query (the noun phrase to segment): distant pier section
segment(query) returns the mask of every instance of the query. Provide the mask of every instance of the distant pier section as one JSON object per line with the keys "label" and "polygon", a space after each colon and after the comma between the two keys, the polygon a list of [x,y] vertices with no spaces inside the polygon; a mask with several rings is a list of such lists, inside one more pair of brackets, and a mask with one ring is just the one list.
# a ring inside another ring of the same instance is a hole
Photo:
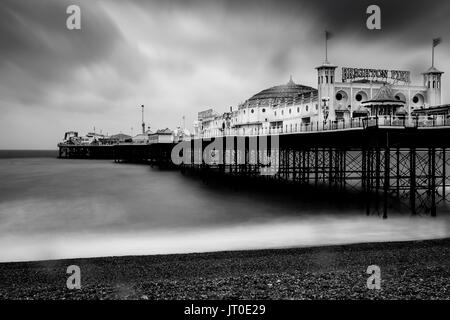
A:
{"label": "distant pier section", "polygon": [[80,137],[77,132],[72,131],[65,134],[64,141],[58,144],[58,158],[65,159],[110,159],[119,162],[123,162],[146,163],[170,166],[170,153],[174,145],[180,141],[178,130],[163,129],[155,132],[147,131],[134,137],[123,134],[119,134],[111,136],[105,136],[101,134],[89,133],[85,137]]}

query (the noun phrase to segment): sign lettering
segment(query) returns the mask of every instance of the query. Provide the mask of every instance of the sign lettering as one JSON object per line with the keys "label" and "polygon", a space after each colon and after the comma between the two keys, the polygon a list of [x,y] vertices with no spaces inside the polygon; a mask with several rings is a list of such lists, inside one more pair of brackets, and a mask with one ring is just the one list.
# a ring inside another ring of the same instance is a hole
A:
{"label": "sign lettering", "polygon": [[396,82],[401,81],[401,82],[410,83],[410,72],[408,71],[393,70],[379,69],[352,68],[342,67],[342,82],[346,82],[348,80],[362,79],[379,80],[384,80],[391,79]]}

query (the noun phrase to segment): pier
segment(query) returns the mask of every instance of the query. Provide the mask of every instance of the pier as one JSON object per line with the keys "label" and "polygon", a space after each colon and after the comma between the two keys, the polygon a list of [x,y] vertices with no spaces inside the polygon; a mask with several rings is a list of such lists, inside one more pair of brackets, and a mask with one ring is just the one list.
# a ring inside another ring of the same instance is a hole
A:
{"label": "pier", "polygon": [[438,212],[449,200],[448,190],[450,166],[450,116],[429,116],[413,118],[391,117],[355,118],[350,121],[330,122],[320,125],[299,126],[297,131],[285,131],[281,128],[244,134],[238,131],[228,131],[219,136],[209,137],[195,137],[178,143],[130,144],[85,147],[60,145],[60,157],[113,159],[117,162],[135,162],[192,171],[204,174],[210,173],[256,180],[260,179],[287,182],[293,185],[326,188],[340,192],[354,192],[363,197],[368,215],[376,214],[386,219],[393,203],[398,204],[400,210],[407,210],[413,215],[425,215],[436,216]]}

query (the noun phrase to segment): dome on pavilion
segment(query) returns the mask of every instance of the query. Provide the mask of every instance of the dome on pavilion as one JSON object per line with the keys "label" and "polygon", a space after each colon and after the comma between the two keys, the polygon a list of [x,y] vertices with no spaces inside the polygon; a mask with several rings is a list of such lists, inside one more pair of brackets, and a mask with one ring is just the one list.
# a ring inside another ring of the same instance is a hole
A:
{"label": "dome on pavilion", "polygon": [[260,104],[261,105],[266,105],[272,103],[282,103],[286,102],[288,103],[298,99],[302,97],[308,98],[312,95],[317,95],[317,89],[307,86],[297,84],[293,81],[291,76],[289,81],[285,84],[271,87],[267,89],[261,91],[253,96],[247,100],[247,104],[252,105]]}

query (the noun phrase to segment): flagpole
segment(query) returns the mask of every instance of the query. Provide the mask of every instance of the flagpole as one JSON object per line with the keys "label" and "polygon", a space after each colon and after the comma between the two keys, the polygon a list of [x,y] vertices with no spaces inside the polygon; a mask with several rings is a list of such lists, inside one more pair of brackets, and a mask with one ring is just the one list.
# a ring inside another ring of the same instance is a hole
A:
{"label": "flagpole", "polygon": [[435,48],[434,44],[434,40],[433,39],[432,46],[432,67],[434,67],[434,46]]}
{"label": "flagpole", "polygon": [[328,41],[327,36],[327,31],[325,31],[325,60],[326,64],[328,62],[327,55],[327,39]]}

